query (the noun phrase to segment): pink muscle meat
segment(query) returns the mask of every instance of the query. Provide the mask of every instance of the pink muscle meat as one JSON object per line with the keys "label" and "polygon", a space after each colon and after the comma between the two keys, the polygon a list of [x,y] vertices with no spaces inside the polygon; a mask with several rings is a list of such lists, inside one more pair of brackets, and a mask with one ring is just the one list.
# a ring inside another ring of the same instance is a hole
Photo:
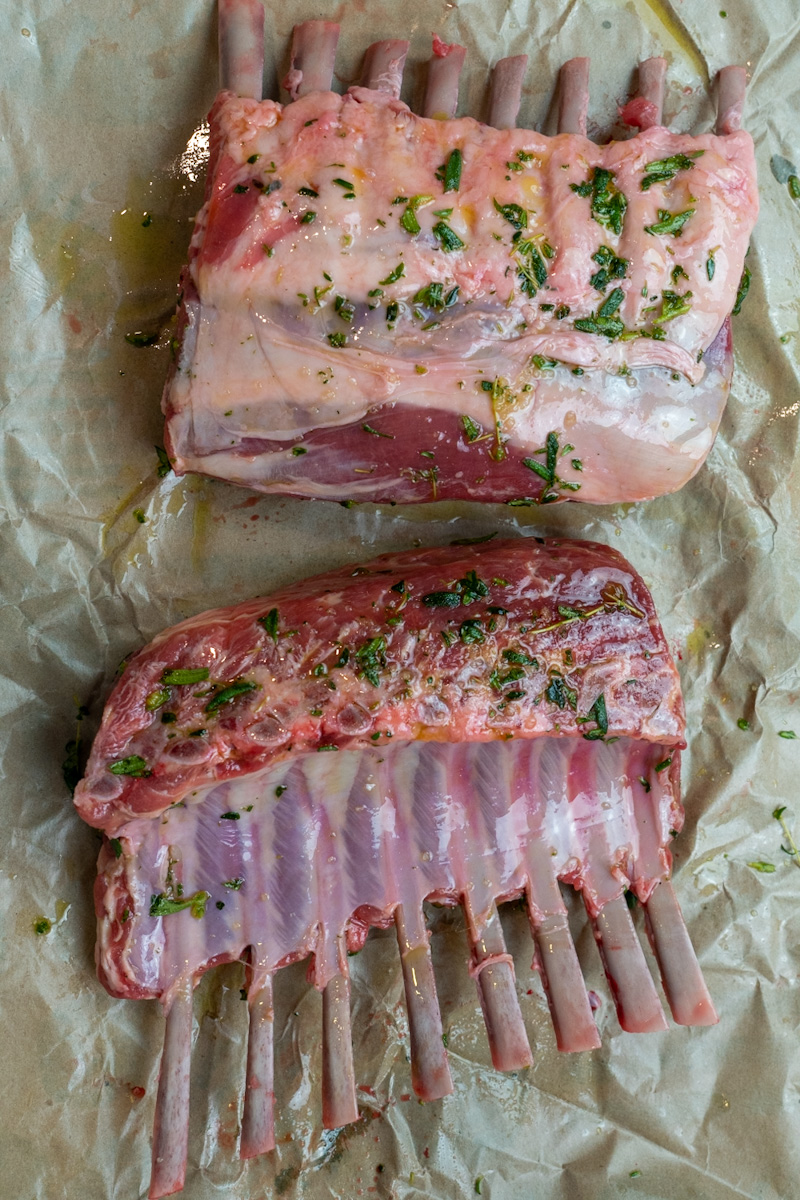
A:
{"label": "pink muscle meat", "polygon": [[678,678],[646,587],[622,556],[599,544],[522,540],[390,555],[288,587],[270,597],[202,614],[166,631],[131,659],[108,701],[75,802],[83,818],[105,832],[96,891],[99,978],[115,997],[160,998],[169,1014],[157,1109],[152,1197],[181,1187],[185,1167],[192,987],[203,972],[222,962],[246,961],[251,1019],[241,1152],[246,1158],[272,1148],[273,1136],[272,977],[285,963],[308,958],[310,977],[323,994],[323,1121],[332,1128],[356,1119],[346,951],[361,948],[370,926],[396,927],[409,1014],[413,1085],[423,1099],[437,1099],[452,1090],[423,911],[425,899],[464,906],[471,959],[496,1068],[511,1071],[532,1061],[496,904],[521,895],[527,903],[535,954],[561,1050],[587,1050],[600,1044],[558,885],[570,884],[583,895],[623,1029],[647,1033],[667,1026],[626,902],[626,891],[641,902],[673,1016],[684,1025],[716,1021],[669,879],[671,839],[683,825],[678,773],[686,726]]}
{"label": "pink muscle meat", "polygon": [[[729,322],[758,205],[752,140],[739,128],[745,77],[734,67],[720,73],[718,134],[676,135],[661,124],[665,60],[650,59],[640,66],[639,96],[621,111],[640,131],[627,140],[598,146],[585,137],[590,60],[574,59],[561,70],[560,133],[553,138],[515,127],[525,58],[497,63],[488,107],[493,126],[454,115],[464,49],[435,42],[422,117],[398,99],[407,45],[386,41],[368,49],[362,86],[341,95],[329,90],[338,26],[317,20],[295,29],[287,105],[252,97],[252,70],[242,71],[241,90],[222,90],[211,113],[211,148],[206,201],[198,216],[183,280],[176,361],[164,393],[168,450],[178,472],[197,471],[266,491],[342,499],[407,501],[444,498],[542,502],[573,498],[597,502],[636,500],[677,489],[698,469],[711,447],[733,373]],[[550,432],[576,450],[554,477],[530,467]]]}

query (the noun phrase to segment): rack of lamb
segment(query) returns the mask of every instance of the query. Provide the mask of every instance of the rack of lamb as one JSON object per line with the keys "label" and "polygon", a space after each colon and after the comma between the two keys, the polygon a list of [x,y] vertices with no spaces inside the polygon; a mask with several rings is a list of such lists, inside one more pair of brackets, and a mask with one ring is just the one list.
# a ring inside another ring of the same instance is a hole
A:
{"label": "rack of lamb", "polygon": [[195,471],[260,490],[341,500],[410,501],[451,498],[533,504],[575,498],[598,503],[634,501],[674,491],[697,471],[710,450],[728,395],[733,367],[730,316],[743,297],[744,261],[758,206],[752,140],[740,126],[745,84],[744,69],[727,66],[718,77],[716,133],[676,134],[661,124],[666,61],[650,58],[639,66],[639,94],[621,112],[637,135],[601,146],[586,138],[589,59],[573,59],[562,68],[557,136],[515,128],[526,58],[502,59],[492,74],[487,123],[455,115],[464,49],[435,40],[421,116],[399,100],[407,42],[380,42],[368,48],[362,84],[340,95],[330,90],[339,26],[318,20],[295,27],[286,106],[261,97],[263,11],[257,0],[229,0],[221,5],[223,88],[213,107],[206,200],[197,218],[181,289],[175,358],[164,393],[167,450],[177,472]]}
{"label": "rack of lamb", "polygon": [[683,824],[678,775],[685,721],[677,673],[644,582],[618,553],[594,543],[524,539],[390,555],[293,585],[272,596],[198,615],[168,630],[130,659],[110,697],[75,799],[81,817],[105,833],[95,893],[99,977],[114,997],[160,998],[166,1013],[166,1037],[157,1102],[151,1198],[183,1187],[187,1147],[193,987],[204,972],[225,961],[247,962],[250,1030],[241,1138],[243,1158],[273,1148],[272,979],[281,966],[307,958],[310,977],[322,994],[324,1124],[332,1129],[358,1119],[349,1009],[348,952],[361,948],[371,926],[396,928],[406,993],[413,1087],[422,1099],[438,1099],[452,1090],[423,907],[424,900],[462,906],[493,1062],[500,1071],[529,1066],[531,1057],[497,905],[524,897],[540,973],[560,1050],[585,1051],[600,1044],[559,884],[581,891],[623,1030],[664,1031],[667,1022],[626,902],[639,899],[672,1016],[683,1025],[717,1021],[669,879],[672,840]]}

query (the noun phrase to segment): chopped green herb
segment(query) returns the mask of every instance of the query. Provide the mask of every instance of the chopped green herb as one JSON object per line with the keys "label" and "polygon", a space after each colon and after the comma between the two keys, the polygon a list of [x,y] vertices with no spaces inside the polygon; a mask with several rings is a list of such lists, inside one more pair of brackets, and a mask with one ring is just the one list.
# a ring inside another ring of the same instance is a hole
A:
{"label": "chopped green herb", "polygon": [[752,861],[747,863],[747,866],[761,873],[774,873],[776,869],[773,863],[765,861]]}
{"label": "chopped green herb", "polygon": [[278,608],[272,608],[267,614],[257,619],[257,623],[261,625],[277,645],[278,639],[279,613]]}
{"label": "chopped green herb", "polygon": [[459,627],[459,635],[462,641],[466,644],[476,644],[483,643],[485,639],[479,619],[470,619],[461,623]]}
{"label": "chopped green herb", "polygon": [[151,712],[155,711],[169,701],[171,694],[168,688],[161,688],[150,693],[145,700],[145,707],[146,711]]}
{"label": "chopped green herb", "polygon": [[118,838],[109,838],[109,844],[117,860],[121,857],[123,852],[121,843]]}
{"label": "chopped green herb", "polygon": [[177,722],[177,717],[176,713],[172,712],[164,712],[161,717],[161,724],[171,724]]}
{"label": "chopped green herb", "polygon": [[435,311],[440,312],[456,303],[459,295],[459,287],[455,286],[444,295],[444,284],[440,282],[433,282],[418,290],[413,299],[413,303],[425,305]]}
{"label": "chopped green herb", "polygon": [[744,718],[738,718],[737,725],[740,730],[746,731],[750,729],[750,724],[748,720]]}
{"label": "chopped green herb", "polygon": [[475,570],[471,570],[466,573],[465,577],[458,581],[458,588],[461,593],[462,603],[467,605],[488,595],[490,590],[487,585],[477,577]]}
{"label": "chopped green herb", "polygon": [[538,669],[539,663],[537,659],[517,650],[511,649],[505,649],[502,653],[504,658],[509,662],[524,665],[529,665]]}
{"label": "chopped green herb", "polygon": [[543,286],[547,279],[547,268],[543,257],[533,240],[523,238],[519,230],[512,238],[513,248],[512,253],[516,256],[517,266],[517,277],[521,291],[532,298],[536,295],[538,288]]}
{"label": "chopped green herb", "polygon": [[660,325],[690,311],[691,307],[689,301],[693,295],[691,291],[685,293],[681,295],[669,290],[664,290],[662,294],[662,308],[661,313],[657,320]]}
{"label": "chopped green herb", "polygon": [[584,720],[595,720],[597,728],[584,732],[583,737],[587,740],[599,740],[605,738],[608,732],[608,725],[607,710],[604,695],[602,692],[595,701]]}
{"label": "chopped green herb", "polygon": [[795,740],[797,736],[795,732],[791,730],[782,730],[778,732],[778,736],[785,739],[791,740]]}
{"label": "chopped green herb", "polygon": [[238,184],[233,188],[233,192],[237,194],[242,194],[247,193],[248,189],[247,185]]}
{"label": "chopped green herb", "polygon": [[225,881],[223,885],[226,889],[233,890],[240,890],[245,881],[242,877],[237,877],[232,879]]}
{"label": "chopped green herb", "polygon": [[400,218],[400,223],[405,230],[410,234],[415,235],[420,233],[421,227],[417,218],[414,210],[409,206],[403,213]]}
{"label": "chopped green herb", "polygon": [[354,191],[354,185],[350,182],[340,178],[334,178],[332,182],[347,191],[352,192]]}
{"label": "chopped green herb", "polygon": [[463,163],[462,153],[460,149],[454,149],[450,154],[445,164],[436,172],[436,176],[443,184],[443,189],[445,193],[459,190]]}
{"label": "chopped green herb", "polygon": [[574,712],[577,708],[577,691],[569,686],[561,675],[554,673],[545,692],[545,696],[551,703],[556,704],[558,708],[564,710],[568,705]]}
{"label": "chopped green herb", "polygon": [[226,704],[231,702],[239,696],[246,694],[256,689],[258,685],[252,682],[240,679],[225,687],[217,693],[213,697],[205,707],[205,712],[209,713],[217,711]]}
{"label": "chopped green herb", "polygon": [[706,271],[709,282],[713,280],[715,272],[715,260],[712,252],[708,257],[706,263]]}
{"label": "chopped green herb", "polygon": [[[689,281],[689,276],[685,269],[679,265],[673,267],[671,274],[672,283],[676,285],[682,277],[683,278]],[[647,296],[647,289],[646,286],[643,290],[643,295]]]}
{"label": "chopped green herb", "polygon": [[149,911],[151,916],[166,916],[189,908],[192,918],[201,919],[205,914],[205,906],[210,897],[208,892],[201,890],[190,896],[177,899],[165,893],[160,893],[151,896],[150,907]]}
{"label": "chopped green herb", "polygon": [[571,310],[568,305],[561,305],[556,308],[555,313],[556,319],[561,320],[569,316]]}
{"label": "chopped green herb", "polygon": [[386,642],[382,635],[366,641],[355,653],[355,657],[360,667],[358,674],[360,678],[365,678],[375,687],[380,686],[380,671],[386,669],[387,663],[385,654]]}
{"label": "chopped green herb", "polygon": [[533,366],[540,370],[548,369],[549,370],[556,368],[559,364],[557,360],[550,359],[538,354],[534,354],[532,357],[531,362]]}
{"label": "chopped green herb", "polygon": [[466,245],[456,233],[443,221],[439,221],[432,227],[432,232],[439,242],[442,248],[446,252],[453,252],[465,249]]}
{"label": "chopped green herb", "polygon": [[671,756],[666,759],[659,762],[655,765],[655,769],[656,773],[660,773],[666,769],[671,765],[673,760]]}
{"label": "chopped green herb", "polygon": [[395,322],[399,313],[399,304],[396,302],[392,302],[387,305],[386,316],[387,323],[392,324]]}
{"label": "chopped green herb", "polygon": [[649,793],[651,790],[651,783],[642,775],[638,776],[638,781],[641,785],[646,793]]}
{"label": "chopped green herb", "polygon": [[228,811],[220,815],[220,819],[231,820],[240,820],[240,813],[236,811]]}
{"label": "chopped green herb", "polygon": [[474,1187],[475,1193],[482,1195],[483,1193],[483,1188],[482,1188],[484,1177],[479,1175],[475,1180]]}
{"label": "chopped green herb", "polygon": [[616,317],[605,318],[593,313],[590,317],[575,319],[574,328],[580,331],[598,335],[606,336],[609,340],[613,340],[621,335],[625,328],[622,320]]}
{"label": "chopped green herb", "polygon": [[601,244],[596,253],[592,255],[592,260],[598,264],[599,270],[591,277],[590,282],[595,289],[602,292],[612,279],[620,279],[625,277],[630,261],[619,257],[607,246]]}
{"label": "chopped green herb", "polygon": [[518,231],[527,227],[527,215],[524,209],[520,206],[513,203],[502,205],[494,198],[493,202],[495,210]]}
{"label": "chopped green herb", "polygon": [[307,448],[300,445],[296,445],[292,447],[291,452],[293,456],[298,457],[303,455],[307,453]]}
{"label": "chopped green herb", "polygon": [[655,235],[661,235],[680,236],[685,225],[694,214],[695,210],[692,208],[672,214],[669,210],[658,208],[658,221],[651,225],[645,226],[645,232]]}
{"label": "chopped green herb", "polygon": [[363,423],[362,428],[364,431],[372,435],[388,439],[394,440],[395,435],[379,431],[367,423]]}
{"label": "chopped green herb", "polygon": [[158,460],[157,475],[158,478],[164,478],[169,474],[172,469],[171,463],[165,449],[163,447],[156,445],[155,448]]}
{"label": "chopped green herb", "polygon": [[317,752],[336,751],[340,750],[338,746],[334,744],[322,744],[317,747]]}
{"label": "chopped green herb", "polygon": [[388,285],[395,282],[404,276],[405,272],[405,265],[401,262],[393,269],[385,279],[378,281],[382,285]]}
{"label": "chopped green herb", "polygon": [[481,438],[484,434],[482,426],[466,414],[462,414],[460,420],[468,443],[471,443]]}
{"label": "chopped green herb", "polygon": [[618,190],[614,183],[615,174],[602,167],[595,167],[589,180],[581,184],[570,185],[572,191],[584,197],[591,197],[590,211],[593,218],[602,226],[609,229],[617,235],[621,234],[628,201],[623,193]]}
{"label": "chopped green herb", "polygon": [[50,933],[52,929],[52,923],[47,917],[38,917],[33,923],[33,929],[35,934],[39,936],[43,936]]}
{"label": "chopped green herb", "polygon": [[647,191],[654,184],[669,181],[679,172],[692,169],[695,164],[693,160],[703,155],[704,151],[699,149],[688,156],[682,153],[676,154],[663,159],[653,161],[645,165],[641,186],[642,191]]}
{"label": "chopped green herb", "polygon": [[301,219],[301,223],[305,224],[309,224],[314,222],[316,218],[317,214],[315,211],[309,210],[302,215]]}
{"label": "chopped green herb", "polygon": [[287,789],[287,785],[278,785],[275,789],[275,797],[280,798],[284,793]]}
{"label": "chopped green herb", "polygon": [[152,771],[148,768],[144,759],[137,755],[132,755],[109,764],[108,769],[111,773],[120,776],[129,776],[135,778],[144,778],[152,775]]}
{"label": "chopped green herb", "polygon": [[136,348],[142,348],[151,346],[158,342],[160,336],[158,332],[146,333],[141,331],[125,334],[125,341]]}
{"label": "chopped green herb", "polygon": [[790,174],[787,179],[787,183],[790,196],[795,200],[800,199],[800,180],[796,174]]}
{"label": "chopped green herb", "polygon": [[343,296],[337,296],[335,299],[335,312],[347,323],[352,323],[355,312],[355,305]]}
{"label": "chopped green herb", "polygon": [[165,669],[162,674],[161,681],[165,686],[189,686],[208,680],[210,672],[208,668],[176,668],[174,669]]}
{"label": "chopped green herb", "polygon": [[742,305],[748,293],[751,282],[751,272],[745,265],[740,281],[737,292],[735,303],[732,311],[732,315],[739,315]]}
{"label": "chopped green herb", "polygon": [[341,332],[334,332],[327,335],[330,345],[335,348],[341,348],[347,345],[347,335]]}
{"label": "chopped green herb", "polygon": [[421,603],[428,607],[437,607],[453,608],[461,606],[461,596],[456,593],[447,591],[440,591],[438,592],[432,592],[422,596]]}

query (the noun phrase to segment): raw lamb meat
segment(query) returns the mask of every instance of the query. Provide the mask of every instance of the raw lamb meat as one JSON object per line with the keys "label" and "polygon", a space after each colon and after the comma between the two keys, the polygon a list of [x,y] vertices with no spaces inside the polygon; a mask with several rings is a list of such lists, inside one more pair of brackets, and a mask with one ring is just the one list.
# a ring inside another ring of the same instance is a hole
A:
{"label": "raw lamb meat", "polygon": [[633,501],[676,490],[697,471],[709,451],[727,398],[733,367],[730,320],[758,207],[752,140],[739,126],[746,82],[742,68],[726,67],[719,76],[717,133],[675,135],[660,124],[666,62],[652,58],[639,66],[639,94],[622,112],[640,131],[628,140],[599,146],[586,138],[589,59],[574,59],[562,69],[558,136],[515,128],[525,57],[500,61],[493,74],[488,124],[454,115],[464,49],[435,41],[422,116],[398,100],[407,42],[376,43],[367,53],[362,84],[339,96],[330,89],[339,26],[318,20],[295,28],[288,105],[260,99],[263,13],[255,0],[230,0],[221,7],[225,89],[214,104],[206,201],[198,216],[182,286],[175,362],[164,393],[167,449],[177,472],[196,471],[265,491],[348,500],[421,501],[440,497],[537,504],[573,498],[596,502]]}
{"label": "raw lamb meat", "polygon": [[413,1086],[422,1099],[437,1099],[452,1091],[423,909],[425,899],[464,906],[472,961],[495,1067],[510,1071],[532,1061],[496,904],[518,896],[526,898],[535,953],[560,1049],[578,1052],[600,1044],[558,883],[570,884],[582,892],[623,1029],[647,1033],[667,1026],[632,920],[625,892],[641,901],[669,1005],[679,1024],[700,1025],[717,1021],[670,883],[671,841],[683,823],[678,777],[685,724],[679,681],[649,594],[639,577],[618,553],[598,544],[528,539],[390,555],[291,586],[272,596],[201,614],[163,633],[129,661],[110,698],[75,800],[82,817],[105,834],[96,888],[99,977],[114,997],[160,998],[168,1016],[158,1098],[151,1198],[180,1189],[185,1171],[193,987],[202,973],[220,962],[247,961],[250,1032],[240,1154],[248,1158],[273,1148],[272,976],[282,965],[308,958],[310,977],[323,995],[323,1121],[331,1129],[357,1119],[350,1026],[347,951],[361,948],[370,926],[396,927],[406,990]]}

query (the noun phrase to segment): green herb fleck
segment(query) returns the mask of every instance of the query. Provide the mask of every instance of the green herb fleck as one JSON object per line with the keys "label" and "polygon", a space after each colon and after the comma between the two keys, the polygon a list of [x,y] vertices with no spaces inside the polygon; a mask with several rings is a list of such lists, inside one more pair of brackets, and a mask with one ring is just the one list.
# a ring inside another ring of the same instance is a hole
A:
{"label": "green herb fleck", "polygon": [[148,768],[144,759],[137,755],[132,755],[109,764],[108,769],[111,773],[120,776],[128,776],[136,778],[144,778],[152,775],[152,771]]}
{"label": "green herb fleck", "polygon": [[782,730],[778,732],[778,736],[785,739],[790,740],[794,740],[798,737],[795,732],[791,730]]}
{"label": "green herb fleck", "polygon": [[502,205],[495,198],[493,202],[495,210],[518,231],[527,227],[527,215],[524,209],[518,205],[513,203]]}
{"label": "green herb fleck", "polygon": [[682,153],[676,154],[663,159],[653,161],[645,165],[641,186],[642,191],[647,191],[654,184],[669,181],[679,172],[692,169],[695,164],[693,160],[703,155],[704,151],[699,149],[688,156]]}
{"label": "green herb fleck", "polygon": [[466,245],[456,233],[443,221],[439,221],[432,227],[432,232],[439,242],[442,248],[446,252],[453,252],[465,249]]}
{"label": "green herb fleck", "polygon": [[42,916],[37,918],[33,923],[33,928],[35,935],[42,936],[49,934],[52,929],[52,922],[47,918]]}
{"label": "green herb fleck", "polygon": [[666,759],[659,762],[655,765],[655,769],[656,773],[660,773],[665,770],[671,765],[673,760],[671,756]]}
{"label": "green herb fleck", "polygon": [[240,890],[245,881],[242,877],[237,877],[232,879],[225,881],[223,885],[226,889],[233,890]]}
{"label": "green herb fleck", "polygon": [[157,475],[158,478],[165,478],[170,472],[172,468],[168,455],[163,447],[156,445],[155,448],[158,460]]}
{"label": "green herb fleck", "polygon": [[774,873],[776,869],[774,865],[770,862],[757,860],[758,861],[752,861],[747,863],[747,866],[761,873]]}
{"label": "green herb fleck", "polygon": [[744,718],[738,718],[737,725],[740,730],[747,731],[751,728],[750,724],[748,720]]}
{"label": "green herb fleck", "polygon": [[790,174],[787,179],[787,183],[790,196],[794,200],[800,199],[800,180],[796,174]]}
{"label": "green herb fleck", "polygon": [[347,335],[341,332],[334,332],[327,335],[330,345],[335,348],[341,348],[347,345]]}
{"label": "green herb fleck", "polygon": [[301,219],[301,223],[305,224],[309,224],[314,222],[316,218],[317,214],[314,210],[308,210],[302,215]]}
{"label": "green herb fleck", "polygon": [[220,819],[231,820],[240,820],[240,813],[236,811],[228,811],[220,815]]}
{"label": "green herb fleck", "polygon": [[745,266],[740,281],[737,292],[735,303],[732,311],[732,315],[737,315],[741,312],[742,305],[748,293],[751,282],[751,273],[749,268]]}
{"label": "green herb fleck", "polygon": [[385,279],[378,281],[382,285],[388,285],[395,282],[404,276],[405,272],[405,265],[401,262],[393,269]]}
{"label": "green herb fleck", "polygon": [[685,226],[696,210],[692,208],[672,214],[669,210],[658,208],[658,221],[645,227],[645,232],[655,235],[662,235],[679,236]]}
{"label": "green herb fleck", "polygon": [[136,331],[125,335],[125,341],[129,344],[136,348],[142,348],[151,346],[158,342],[160,336],[158,332],[148,333],[141,331]]}
{"label": "green herb fleck", "polygon": [[461,623],[459,627],[459,634],[461,641],[467,644],[478,644],[483,643],[485,639],[479,619],[470,619]]}
{"label": "green herb fleck", "polygon": [[210,673],[208,668],[176,668],[174,669],[165,669],[162,674],[161,681],[165,686],[187,686],[207,681]]}
{"label": "green herb fleck", "polygon": [[201,890],[189,896],[178,899],[163,892],[151,896],[150,907],[149,911],[151,916],[167,916],[189,908],[192,918],[201,919],[205,914],[206,903],[211,898],[208,892]]}
{"label": "green herb fleck", "polygon": [[118,838],[109,838],[109,844],[117,860],[121,857],[123,852],[121,843]]}
{"label": "green herb fleck", "polygon": [[382,635],[366,641],[355,653],[355,657],[360,667],[359,678],[365,678],[375,687],[380,686],[380,671],[386,669],[387,663],[385,654],[386,642]]}
{"label": "green herb fleck", "polygon": [[436,172],[436,176],[443,184],[443,189],[445,193],[459,190],[461,178],[463,161],[461,149],[454,149],[448,157],[446,164]]}
{"label": "green herb fleck", "polygon": [[583,733],[583,737],[587,740],[599,740],[605,738],[608,732],[608,723],[607,710],[604,695],[602,692],[595,701],[584,720],[595,720],[597,727]]}
{"label": "green herb fleck", "polygon": [[205,707],[205,713],[216,712],[226,704],[231,702],[239,696],[246,694],[256,689],[258,685],[252,682],[244,680],[238,680],[223,688],[213,696]]}
{"label": "green herb fleck", "polygon": [[590,211],[593,218],[602,226],[609,229],[617,235],[621,234],[628,201],[623,193],[618,190],[614,183],[615,174],[602,167],[595,167],[589,180],[579,185],[571,184],[571,190],[584,197],[591,197]]}
{"label": "green herb fleck", "polygon": [[272,608],[267,614],[257,619],[257,624],[258,622],[277,645],[278,639],[279,613],[277,608]]}
{"label": "green herb fleck", "polygon": [[428,607],[435,607],[453,608],[461,606],[461,596],[456,593],[447,591],[438,591],[429,593],[421,597],[421,603]]}

